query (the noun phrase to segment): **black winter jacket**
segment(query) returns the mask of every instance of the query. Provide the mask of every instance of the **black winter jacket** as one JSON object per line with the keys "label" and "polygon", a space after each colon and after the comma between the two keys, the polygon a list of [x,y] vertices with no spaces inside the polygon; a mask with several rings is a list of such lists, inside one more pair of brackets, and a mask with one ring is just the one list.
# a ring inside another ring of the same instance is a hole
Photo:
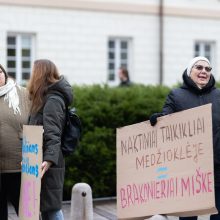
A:
{"label": "black winter jacket", "polygon": [[[61,140],[62,132],[64,128],[66,115],[66,106],[70,105],[73,99],[71,86],[62,76],[59,81],[51,85],[48,89],[48,93],[46,94],[45,103],[41,110],[36,114],[30,116],[29,125],[43,125],[44,132],[43,135],[43,161],[51,161],[52,165],[44,175],[42,179],[40,209],[42,212],[45,211],[60,210],[62,206],[63,188],[65,168],[65,164],[61,149]],[[59,98],[62,97],[63,101]]]}
{"label": "black winter jacket", "polygon": [[177,112],[196,107],[210,103],[212,103],[212,112],[213,134],[214,159],[215,182],[215,186],[216,185],[220,186],[220,90],[215,88],[215,80],[212,74],[208,84],[204,88],[200,89],[197,86],[187,74],[186,71],[183,74],[183,85],[179,88],[173,89],[167,97],[166,101],[163,108],[162,114],[165,115]]}

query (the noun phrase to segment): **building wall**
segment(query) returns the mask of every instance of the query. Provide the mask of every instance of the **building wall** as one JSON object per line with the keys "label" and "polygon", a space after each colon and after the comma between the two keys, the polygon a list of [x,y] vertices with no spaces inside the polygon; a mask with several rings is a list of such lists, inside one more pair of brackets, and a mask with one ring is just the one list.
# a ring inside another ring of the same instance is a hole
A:
{"label": "building wall", "polygon": [[4,5],[0,7],[0,12],[4,20],[4,25],[0,25],[0,45],[2,45],[2,59],[6,60],[6,51],[5,44],[7,32],[13,32],[17,33],[24,32],[36,34],[36,58],[47,58],[53,60],[58,66],[62,74],[66,75],[71,83],[103,83],[107,82],[107,44],[108,38],[113,36],[122,37],[128,37],[133,40],[132,55],[134,62],[131,75],[132,80],[148,83],[153,83],[158,80],[157,71],[158,73],[158,60],[157,56],[158,50],[157,38],[154,38],[158,28],[157,21],[157,17],[153,15],[134,14],[122,13],[124,14],[108,12],[108,13],[93,11],[74,10],[51,8],[32,7],[10,6]]}
{"label": "building wall", "polygon": [[[37,0],[30,1],[26,0],[0,0],[0,11],[1,15],[0,26],[0,49],[1,63],[6,66],[6,43],[7,33],[31,33],[35,35],[35,58],[47,58],[53,60],[57,65],[61,73],[65,75],[71,83],[86,84],[107,82],[107,44],[109,37],[129,37],[132,41],[132,64],[130,73],[132,81],[139,83],[150,84],[159,84],[159,0],[119,0],[113,0],[109,1],[101,0],[92,0],[87,4],[83,1],[68,1],[64,0],[62,4],[58,1],[54,0],[53,3],[49,1]],[[181,74],[191,58],[194,56],[194,44],[195,40],[205,40],[215,42],[214,73],[218,81],[220,77],[217,70],[220,70],[219,53],[220,31],[219,27],[220,19],[220,2],[217,0],[207,0],[164,0],[164,48],[163,83],[167,85],[172,85],[181,80]]]}
{"label": "building wall", "polygon": [[164,83],[171,85],[181,80],[182,75],[181,74],[188,64],[190,59],[194,56],[194,42],[198,41],[215,42],[215,55],[212,62],[213,68],[213,73],[218,81],[220,76],[219,73],[220,68],[219,55],[220,29],[216,27],[220,26],[220,20],[191,19],[193,18],[188,19],[180,17],[179,18],[167,17],[165,19],[165,30],[164,43],[165,47],[164,62],[165,63],[164,67],[165,75],[164,79]]}
{"label": "building wall", "polygon": [[174,7],[183,8],[190,10],[194,10],[194,13],[196,13],[198,12],[197,9],[220,9],[220,7],[219,0],[177,0],[179,1],[173,0],[163,0],[165,5],[168,6]]}

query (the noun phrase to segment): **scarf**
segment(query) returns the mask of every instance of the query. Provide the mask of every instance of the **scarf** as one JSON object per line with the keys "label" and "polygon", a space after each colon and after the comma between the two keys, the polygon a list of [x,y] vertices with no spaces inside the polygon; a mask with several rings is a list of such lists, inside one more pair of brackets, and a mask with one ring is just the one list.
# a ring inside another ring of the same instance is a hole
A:
{"label": "scarf", "polygon": [[6,102],[8,102],[10,109],[12,106],[15,115],[19,113],[21,115],[20,109],[19,106],[19,98],[17,92],[16,84],[13,80],[9,78],[7,81],[7,83],[3,86],[0,87],[0,96],[1,96],[5,95],[4,100]]}

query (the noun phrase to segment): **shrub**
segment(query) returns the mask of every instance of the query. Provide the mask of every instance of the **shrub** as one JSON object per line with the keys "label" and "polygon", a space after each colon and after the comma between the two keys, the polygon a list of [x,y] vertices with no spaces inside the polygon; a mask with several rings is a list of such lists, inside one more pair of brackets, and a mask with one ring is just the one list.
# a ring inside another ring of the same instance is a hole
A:
{"label": "shrub", "polygon": [[161,111],[165,98],[170,90],[168,87],[158,86],[153,86],[135,85],[123,88],[119,87],[109,87],[105,85],[94,85],[92,86],[74,86],[74,104],[82,121],[83,129],[82,139],[80,145],[73,155],[66,158],[66,173],[64,189],[64,199],[70,199],[71,191],[72,187],[75,183],[84,182],[88,183],[91,187],[93,191],[93,197],[99,197],[116,196],[116,128],[117,128],[147,120],[152,113]]}

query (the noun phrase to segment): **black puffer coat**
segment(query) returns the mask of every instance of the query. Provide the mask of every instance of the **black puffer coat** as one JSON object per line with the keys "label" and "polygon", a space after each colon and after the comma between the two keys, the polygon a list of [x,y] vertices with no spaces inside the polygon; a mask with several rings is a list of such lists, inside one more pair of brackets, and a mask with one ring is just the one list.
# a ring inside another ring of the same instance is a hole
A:
{"label": "black puffer coat", "polygon": [[[70,105],[73,99],[71,86],[62,76],[59,81],[51,85],[48,89],[48,95],[46,99],[45,104],[41,110],[36,114],[30,116],[29,125],[43,125],[44,132],[43,137],[43,161],[51,161],[53,164],[47,171],[42,179],[41,194],[40,211],[46,211],[57,210],[61,209],[62,203],[64,177],[65,169],[65,165],[63,156],[61,150],[61,140],[62,132],[64,128],[65,119],[66,115],[66,106]],[[59,98],[63,96],[63,101]]]}
{"label": "black puffer coat", "polygon": [[220,90],[215,88],[215,80],[212,74],[208,84],[204,88],[200,89],[195,84],[185,71],[183,74],[183,85],[179,88],[173,89],[167,97],[163,110],[162,114],[165,115],[196,107],[210,103],[212,103],[212,112],[213,134],[214,157],[215,185],[220,186]]}

